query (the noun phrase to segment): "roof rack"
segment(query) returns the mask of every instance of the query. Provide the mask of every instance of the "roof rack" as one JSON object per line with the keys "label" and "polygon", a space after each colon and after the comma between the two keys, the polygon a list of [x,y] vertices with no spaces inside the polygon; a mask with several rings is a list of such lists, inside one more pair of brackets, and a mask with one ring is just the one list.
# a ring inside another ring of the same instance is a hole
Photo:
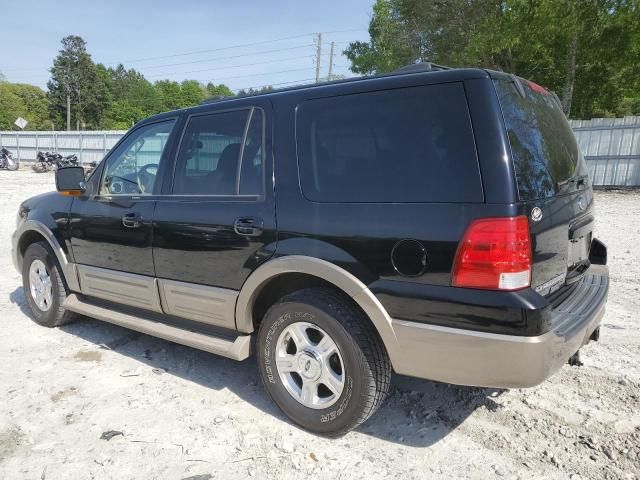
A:
{"label": "roof rack", "polygon": [[449,70],[453,68],[441,65],[426,61],[422,61],[417,63],[407,65],[393,71],[392,74],[416,73],[421,72],[437,71],[444,70]]}
{"label": "roof rack", "polygon": [[[304,84],[275,89],[267,92],[257,92],[246,96],[250,96],[284,92],[318,86],[323,86],[348,83],[361,80],[365,80],[414,73],[450,70],[455,68],[444,66],[430,62],[419,62],[413,64],[407,65],[392,72],[368,76],[353,77],[345,79],[335,80],[311,84]],[[226,96],[220,95],[203,100],[199,105],[209,104],[237,98],[233,96]]]}
{"label": "roof rack", "polygon": [[219,96],[214,96],[206,99],[200,102],[200,105],[215,103],[225,100],[229,99],[234,98],[234,97],[222,95],[217,95]]}

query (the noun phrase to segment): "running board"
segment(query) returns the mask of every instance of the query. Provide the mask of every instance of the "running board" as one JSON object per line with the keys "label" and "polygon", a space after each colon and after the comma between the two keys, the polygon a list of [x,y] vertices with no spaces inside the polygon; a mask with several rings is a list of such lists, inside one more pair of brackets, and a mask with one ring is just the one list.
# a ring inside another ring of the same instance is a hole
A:
{"label": "running board", "polygon": [[121,312],[87,302],[76,294],[70,294],[62,306],[67,310],[153,336],[236,360],[244,360],[250,356],[250,335],[238,335],[234,340],[217,337],[180,328],[127,313]]}

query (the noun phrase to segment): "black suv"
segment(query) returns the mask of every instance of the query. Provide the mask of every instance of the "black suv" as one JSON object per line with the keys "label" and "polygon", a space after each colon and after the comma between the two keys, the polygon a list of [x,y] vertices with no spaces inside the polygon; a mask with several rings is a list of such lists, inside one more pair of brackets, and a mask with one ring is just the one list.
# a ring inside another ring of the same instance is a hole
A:
{"label": "black suv", "polygon": [[145,119],[128,132],[86,181],[80,168],[59,169],[56,179],[58,191],[28,199],[20,207],[13,243],[15,265],[23,274],[25,295],[36,322],[46,326],[62,325],[79,313],[241,361],[255,352],[267,393],[290,419],[307,429],[329,435],[343,434],[366,420],[384,401],[392,372],[457,384],[493,387],[528,387],[542,382],[598,334],[608,292],[606,247],[593,237],[593,192],[576,142],[556,96],[537,84],[510,75],[477,69],[445,69],[423,66],[394,74],[287,89],[249,97],[223,99]]}

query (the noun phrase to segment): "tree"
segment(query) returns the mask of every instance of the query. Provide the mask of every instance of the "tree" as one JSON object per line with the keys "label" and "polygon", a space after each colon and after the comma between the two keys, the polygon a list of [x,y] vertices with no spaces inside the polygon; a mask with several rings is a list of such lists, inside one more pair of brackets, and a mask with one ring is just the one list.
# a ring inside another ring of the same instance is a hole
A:
{"label": "tree", "polygon": [[27,128],[36,130],[45,129],[50,129],[51,125],[48,119],[48,104],[46,93],[38,87],[26,84],[15,84],[7,82],[0,82],[0,130],[9,130],[14,129],[14,122],[19,117],[24,117],[29,123]]}
{"label": "tree", "polygon": [[184,107],[196,105],[203,101],[208,95],[207,89],[201,84],[195,80],[186,80],[181,83],[181,89],[182,107]]}
{"label": "tree", "polygon": [[180,85],[178,82],[167,80],[162,80],[155,82],[154,86],[160,99],[161,111],[175,110],[176,109],[182,108],[182,94]]}
{"label": "tree", "polygon": [[241,97],[242,96],[247,96],[270,92],[274,90],[273,86],[269,85],[268,86],[264,86],[259,88],[256,88],[242,89],[238,91],[237,96]]}
{"label": "tree", "polygon": [[639,112],[640,98],[640,0],[469,0],[377,0],[373,8],[369,42],[352,42],[345,51],[352,64],[351,70],[358,73],[379,73],[391,71],[403,65],[425,60],[452,66],[476,66],[508,71],[532,80],[556,92],[561,99],[566,114],[583,118],[601,115],[620,115]]}
{"label": "tree", "polygon": [[234,94],[229,88],[229,87],[223,84],[216,85],[211,82],[209,82],[206,87],[207,92],[209,96],[213,97],[222,96],[226,97],[234,96]]}
{"label": "tree", "polygon": [[114,68],[107,68],[98,63],[97,68],[99,72],[104,71],[108,79],[107,82],[111,97],[113,100],[103,118],[102,128],[127,129],[137,122],[148,116],[162,111],[161,101],[155,88],[142,74],[134,69],[127,70],[121,63]]}
{"label": "tree", "polygon": [[67,128],[74,124],[84,128],[86,124],[91,127],[97,127],[101,122],[102,115],[107,108],[110,102],[107,80],[104,75],[99,75],[96,67],[86,49],[86,43],[80,36],[66,36],[61,42],[63,47],[54,61],[51,70],[51,78],[47,85],[51,119],[59,125],[63,125],[65,117],[67,121]]}

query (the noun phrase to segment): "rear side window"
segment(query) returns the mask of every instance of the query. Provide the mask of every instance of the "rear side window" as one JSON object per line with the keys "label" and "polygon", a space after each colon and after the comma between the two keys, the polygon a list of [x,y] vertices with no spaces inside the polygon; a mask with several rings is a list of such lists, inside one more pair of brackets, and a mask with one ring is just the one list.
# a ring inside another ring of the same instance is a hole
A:
{"label": "rear side window", "polygon": [[473,135],[463,86],[460,82],[373,92],[312,100],[299,104],[297,112],[297,133],[300,181],[304,195],[314,202],[483,202],[483,194]]}
{"label": "rear side window", "polygon": [[544,89],[534,83],[515,78],[523,88],[519,93],[514,83],[506,80],[494,80],[501,105],[512,152],[520,199],[529,200],[551,197],[563,192],[568,186],[568,180],[587,174],[585,164],[570,126],[556,98]]}
{"label": "rear side window", "polygon": [[193,116],[188,121],[179,149],[174,177],[173,193],[183,195],[208,195],[223,196],[246,195],[261,195],[263,191],[263,164],[262,160],[263,128],[263,115],[260,109],[247,109]]}

